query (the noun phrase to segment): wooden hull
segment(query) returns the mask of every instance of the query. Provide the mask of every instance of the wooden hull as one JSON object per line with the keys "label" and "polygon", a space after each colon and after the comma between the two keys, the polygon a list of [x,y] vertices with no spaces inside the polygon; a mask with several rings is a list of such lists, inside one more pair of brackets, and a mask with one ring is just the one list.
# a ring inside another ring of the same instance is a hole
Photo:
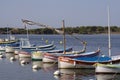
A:
{"label": "wooden hull", "polygon": [[[58,57],[62,55],[63,55],[63,50],[54,50],[44,53],[43,58],[43,62],[50,63],[54,63],[58,62]],[[67,52],[71,52],[72,50],[72,48],[67,48],[66,50]]]}
{"label": "wooden hull", "polygon": [[118,74],[120,74],[120,64],[97,64],[96,69],[95,67],[95,72],[98,73],[102,73],[102,74],[104,73],[107,74],[105,73],[110,74],[115,74],[113,73]]}
{"label": "wooden hull", "polygon": [[6,53],[6,55],[5,53],[6,59],[10,60],[12,56],[14,59],[15,57],[15,55],[10,53]]}
{"label": "wooden hull", "polygon": [[84,68],[94,68],[93,64],[94,66],[94,63],[89,63],[89,64],[82,62],[72,60],[71,61],[69,57],[68,59],[63,57],[59,57],[58,60],[58,68],[68,69],[71,68],[72,69],[77,68],[75,69]]}
{"label": "wooden hull", "polygon": [[54,63],[58,62],[58,56],[55,55],[51,53],[44,53],[43,60],[43,62],[50,63]]}
{"label": "wooden hull", "polygon": [[5,52],[5,47],[0,46],[0,52]]}
{"label": "wooden hull", "polygon": [[31,57],[31,55],[21,54],[19,54],[19,57],[23,57],[27,58]]}
{"label": "wooden hull", "polygon": [[40,58],[32,58],[32,61],[42,61],[42,59]]}
{"label": "wooden hull", "polygon": [[21,38],[21,43],[25,43],[24,44],[26,43],[26,45],[22,45],[15,47],[12,48],[16,49],[20,49],[25,50],[30,52],[33,51],[37,51],[35,50],[42,51],[40,50],[44,51],[48,50],[52,50],[56,47],[53,42],[50,44],[48,44],[40,46],[32,46],[29,41],[29,40],[26,39],[22,41],[22,40]]}
{"label": "wooden hull", "polygon": [[98,50],[94,52],[83,53],[77,54],[75,54],[71,52],[67,52],[65,53],[67,54],[63,55],[63,53],[45,53],[43,57],[43,62],[52,62],[50,63],[54,62],[52,63],[57,62],[58,62],[58,58],[59,56],[64,56],[68,57],[72,58],[86,56],[95,56],[99,55],[99,52],[101,51]]}
{"label": "wooden hull", "polygon": [[54,42],[52,42],[52,43],[47,45],[37,46],[37,48],[41,49],[45,48],[49,48],[53,46],[54,46]]}
{"label": "wooden hull", "polygon": [[31,50],[33,51],[37,51],[35,50],[40,51],[46,51],[53,50],[57,47],[54,45],[52,46],[41,48],[37,48]]}
{"label": "wooden hull", "polygon": [[20,58],[30,58],[31,56],[31,54],[27,52],[23,51],[19,51],[21,52],[18,54]]}
{"label": "wooden hull", "polygon": [[9,41],[0,41],[0,44],[11,44],[17,42],[19,40],[13,40]]}
{"label": "wooden hull", "polygon": [[35,61],[42,61],[43,57],[43,52],[37,51],[36,51],[32,53],[32,60]]}
{"label": "wooden hull", "polygon": [[[64,49],[59,49],[61,50],[53,50],[47,52],[49,53],[63,53],[64,51]],[[72,48],[70,47],[66,49],[65,52],[69,52],[72,51]]]}
{"label": "wooden hull", "polygon": [[[58,68],[95,68],[95,64],[99,61],[90,61],[80,60],[76,60],[72,58],[64,57],[59,57],[58,60]],[[113,63],[120,63],[120,56],[119,58],[113,60],[103,61],[98,63],[107,64],[108,64],[112,62]]]}
{"label": "wooden hull", "polygon": [[11,47],[6,47],[5,50],[6,53],[14,53],[15,50]]}

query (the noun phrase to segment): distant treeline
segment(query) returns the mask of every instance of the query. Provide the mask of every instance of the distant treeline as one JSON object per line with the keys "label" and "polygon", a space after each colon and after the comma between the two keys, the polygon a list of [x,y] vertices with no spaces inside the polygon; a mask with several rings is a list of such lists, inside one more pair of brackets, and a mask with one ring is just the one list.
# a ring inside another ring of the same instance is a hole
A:
{"label": "distant treeline", "polygon": [[[80,26],[76,27],[66,27],[65,29],[65,33],[68,34],[73,34],[71,33],[80,34],[103,34],[108,32],[108,27],[106,26],[102,27],[104,26]],[[26,34],[27,33],[26,29],[22,28],[0,28],[0,34],[5,34],[9,33],[14,34]],[[46,28],[39,28],[35,29],[30,29],[28,30],[29,34],[59,34],[54,30],[53,30]],[[116,26],[111,26],[111,33],[119,34],[120,32],[120,27]],[[58,30],[62,30],[62,28],[57,28]]]}

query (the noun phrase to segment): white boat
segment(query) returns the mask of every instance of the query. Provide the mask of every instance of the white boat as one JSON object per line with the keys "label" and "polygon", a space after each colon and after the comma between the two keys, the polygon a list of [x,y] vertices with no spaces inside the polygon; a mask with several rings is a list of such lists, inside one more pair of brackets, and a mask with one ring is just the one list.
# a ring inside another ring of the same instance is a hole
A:
{"label": "white boat", "polygon": [[[107,64],[114,63],[112,64],[120,63],[120,56],[116,55],[118,56],[111,56],[111,46],[110,42],[111,44],[110,38],[110,34],[109,19],[109,14],[108,16],[108,37],[109,43],[108,41],[109,45],[109,56],[105,56],[101,55],[103,56],[99,55],[101,56],[87,57],[81,57],[75,58],[63,57],[59,57],[58,62],[58,67],[61,68],[95,68],[95,66],[92,66],[97,63]],[[107,72],[107,71],[103,69],[103,72]]]}
{"label": "white boat", "polygon": [[[120,73],[120,63],[118,63],[114,64],[112,60],[110,64],[98,64],[100,63],[96,64],[96,67],[95,72],[98,73],[116,73],[114,74]],[[108,9],[108,35],[109,43],[108,41],[109,47],[109,56],[112,57],[111,54],[111,46],[110,33],[109,19],[109,7]],[[120,56],[120,55],[116,55],[119,60]]]}
{"label": "white boat", "polygon": [[[63,53],[64,51],[64,49],[53,49],[55,50],[46,51],[46,53]],[[65,52],[69,52],[73,51],[72,47],[67,47],[65,50]]]}
{"label": "white boat", "polygon": [[5,47],[4,46],[0,46],[0,52],[5,52]]}
{"label": "white boat", "polygon": [[8,46],[6,47],[5,48],[5,52],[8,53],[13,53],[14,55],[14,50],[15,52],[14,48]]}
{"label": "white boat", "polygon": [[35,46],[31,44],[28,38],[21,38],[20,41],[19,45],[20,44],[18,47],[13,47],[14,49],[18,49],[25,50],[30,52],[36,50],[50,50],[55,48],[54,42],[53,42],[49,44],[39,46]]}
{"label": "white boat", "polygon": [[42,61],[43,57],[43,52],[41,51],[34,51],[31,53],[32,57],[31,55],[32,61]]}
{"label": "white boat", "polygon": [[[57,63],[58,61],[58,57],[63,55],[66,56],[64,55],[69,56],[67,55],[65,54],[74,54],[72,55],[73,56],[69,55],[70,57],[81,56],[78,54],[84,53],[86,49],[86,42],[84,41],[80,41],[82,42],[84,46],[82,50],[78,51],[73,51],[72,48],[66,48],[66,44],[65,33],[64,29],[65,25],[64,24],[64,19],[63,22],[63,32],[61,31],[59,32],[62,32],[63,36],[63,42],[64,42],[63,46],[64,44],[63,48],[65,49],[61,50],[54,50],[44,53],[43,58],[43,62],[52,63]],[[76,54],[77,54],[77,55],[76,56]]]}
{"label": "white boat", "polygon": [[19,40],[14,37],[16,36],[10,35],[9,37],[4,39],[0,39],[0,44],[4,45],[11,44],[12,44],[19,41]]}
{"label": "white boat", "polygon": [[[34,49],[30,49],[33,51],[50,51],[55,49],[57,47],[53,44],[54,45],[50,44],[47,44],[49,45],[43,45],[41,48],[40,46]],[[50,47],[50,45],[51,45],[51,46]],[[49,47],[46,47],[47,46]]]}
{"label": "white boat", "polygon": [[20,58],[31,58],[31,53],[24,51],[20,51],[18,54]]}
{"label": "white boat", "polygon": [[95,56],[99,55],[100,51],[99,48],[98,50],[89,52],[82,52],[78,54],[75,54],[77,53],[73,51],[67,52],[65,53],[67,54],[59,53],[44,53],[43,57],[44,55],[43,59],[43,63],[44,62],[54,63],[52,62],[57,63],[58,62],[58,58],[61,56],[64,57],[75,58],[85,56]]}
{"label": "white boat", "polygon": [[[54,51],[44,52],[44,54],[43,54],[43,62],[46,62],[46,63],[53,63],[53,62],[57,62],[58,61],[58,58],[59,56],[63,55],[64,50],[53,50]],[[66,51],[66,53],[68,53],[72,51],[72,48],[71,47],[67,48],[65,51]],[[52,54],[51,52],[53,52]],[[54,52],[55,51],[55,52]],[[49,52],[50,52],[50,53]],[[56,53],[57,52],[57,53]]]}
{"label": "white boat", "polygon": [[[22,42],[21,43],[21,49],[29,49],[30,51],[33,50],[31,51],[37,50],[41,50],[39,51],[44,50],[51,50],[55,48],[54,42],[51,43],[46,45],[42,45],[34,46],[30,44],[29,39],[28,29],[26,25],[26,24],[31,25],[37,25],[37,23],[31,24],[31,20],[30,22],[27,20],[23,20],[22,18],[22,21],[24,25],[25,29],[26,27],[27,34],[27,38],[26,42]],[[23,41],[25,39],[21,40]],[[40,25],[39,24],[39,26],[40,26]]]}
{"label": "white boat", "polygon": [[10,53],[6,53],[5,55],[7,60],[13,61],[12,62],[16,60],[15,55]]}
{"label": "white boat", "polygon": [[100,64],[98,63],[96,68],[95,71],[97,73],[101,73],[114,74],[120,74],[120,64]]}

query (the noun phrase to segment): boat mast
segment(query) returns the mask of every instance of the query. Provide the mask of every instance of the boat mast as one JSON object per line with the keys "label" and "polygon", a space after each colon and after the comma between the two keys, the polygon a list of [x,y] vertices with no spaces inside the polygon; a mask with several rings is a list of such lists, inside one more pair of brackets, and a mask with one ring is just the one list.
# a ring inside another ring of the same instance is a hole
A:
{"label": "boat mast", "polygon": [[8,34],[8,26],[7,29],[7,39],[9,39]]}
{"label": "boat mast", "polygon": [[108,43],[109,53],[109,57],[111,57],[111,39],[110,26],[110,14],[109,5],[108,8]]}
{"label": "boat mast", "polygon": [[25,28],[27,32],[27,38],[29,41],[28,29],[26,25],[27,25],[27,24],[23,22]]}
{"label": "boat mast", "polygon": [[65,51],[66,47],[66,43],[65,32],[65,23],[63,19],[62,21],[63,25],[62,23],[63,29],[63,39],[64,45],[63,43],[64,47],[64,51],[63,54],[67,53]]}

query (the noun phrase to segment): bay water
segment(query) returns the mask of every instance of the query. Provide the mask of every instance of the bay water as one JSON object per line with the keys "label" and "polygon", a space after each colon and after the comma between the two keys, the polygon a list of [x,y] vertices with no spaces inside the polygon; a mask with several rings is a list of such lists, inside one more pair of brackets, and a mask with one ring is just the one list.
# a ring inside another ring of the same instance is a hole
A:
{"label": "bay water", "polygon": [[[41,61],[35,62],[30,60],[32,59],[27,59],[31,62],[30,63],[25,65],[21,65],[17,55],[16,56],[17,61],[11,61],[9,57],[12,55],[7,55],[6,58],[0,59],[0,80],[109,80],[107,79],[119,80],[120,76],[120,75],[112,74],[113,75],[109,74],[104,75],[102,74],[96,75],[94,71],[94,69],[61,69],[61,72],[64,73],[60,76],[54,76],[53,74],[58,68],[57,69],[57,64],[53,64],[43,63]],[[81,41],[86,41],[87,43],[87,48],[86,52],[93,51],[97,50],[99,48],[101,49],[101,53],[107,55],[108,55],[108,38],[107,34],[100,34],[96,35],[74,35],[74,37],[69,35],[66,35],[66,46],[68,47],[72,47],[74,51],[75,50],[80,50],[84,47],[83,46],[81,43]],[[63,48],[63,44],[60,43],[63,41],[63,36],[61,35],[29,35],[29,37],[31,44],[40,45],[48,44],[49,43],[53,41],[56,46],[57,49]],[[111,36],[112,54],[113,55],[120,55],[120,35],[118,34],[112,34]],[[38,70],[33,70],[32,67],[34,64],[38,64],[42,67]],[[26,35],[13,35],[17,38],[26,38]],[[6,38],[6,35],[0,35],[0,38]],[[73,38],[76,37],[80,39]]]}

